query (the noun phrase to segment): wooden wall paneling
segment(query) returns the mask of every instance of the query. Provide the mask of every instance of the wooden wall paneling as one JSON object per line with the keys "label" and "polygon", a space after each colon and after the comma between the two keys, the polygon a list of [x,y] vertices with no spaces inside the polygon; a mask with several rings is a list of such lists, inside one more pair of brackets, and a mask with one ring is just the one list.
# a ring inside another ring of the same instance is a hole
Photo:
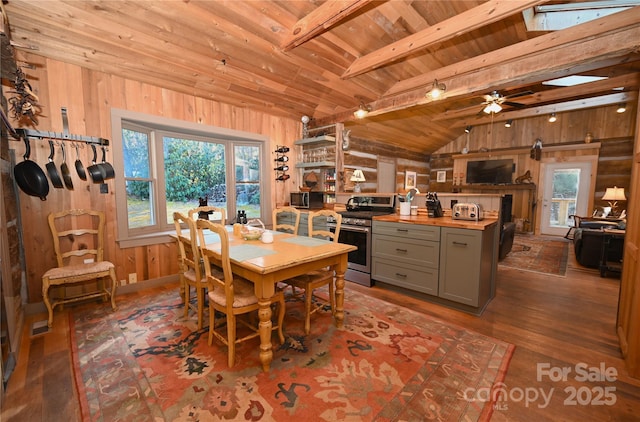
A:
{"label": "wooden wall paneling", "polygon": [[[623,265],[617,323],[617,331],[621,349],[630,375],[636,378],[640,378],[640,268],[638,264],[640,241],[640,213],[638,209],[638,200],[629,202],[628,207],[627,227],[625,237]],[[637,199],[640,195],[640,133],[640,118],[636,121],[633,162],[631,175],[630,196]]]}
{"label": "wooden wall paneling", "polygon": [[[530,148],[536,139],[540,138],[544,145],[567,143],[583,142],[587,132],[591,132],[595,142],[605,139],[631,137],[635,126],[636,104],[627,104],[628,110],[624,113],[616,113],[617,105],[598,108],[573,111],[558,114],[558,121],[553,124],[547,121],[548,115],[515,120],[511,128],[505,128],[503,121],[494,123],[492,130],[488,130],[484,125],[475,126],[469,136],[469,151],[474,152],[493,143],[492,150],[502,147],[515,148],[519,147]],[[459,154],[466,143],[466,133],[461,133],[459,137],[433,153],[440,154],[444,153]],[[493,141],[488,138],[493,133]]]}
{"label": "wooden wall paneling", "polygon": [[[154,244],[146,247],[146,252],[145,271],[142,280],[149,280],[158,278],[167,273],[163,272],[169,268],[168,262],[168,248],[163,244]],[[162,259],[163,256],[167,256],[167,259]]]}
{"label": "wooden wall paneling", "polygon": [[[633,152],[633,138],[622,138],[620,139],[611,139],[602,141],[598,163],[598,172],[595,187],[595,198],[594,205],[602,207],[609,206],[607,202],[601,200],[607,188],[615,186],[625,188],[625,192],[629,197],[629,190],[631,183],[632,164]],[[621,203],[622,210],[626,207],[626,203]]]}
{"label": "wooden wall paneling", "polygon": [[[277,144],[293,146],[293,141],[299,137],[300,122],[238,108],[221,103],[184,94],[69,65],[46,59],[41,68],[35,69],[33,79],[37,81],[38,91],[48,93],[42,96],[42,101],[47,117],[40,120],[39,130],[62,131],[62,120],[59,108],[64,105],[69,109],[69,132],[111,138],[111,107],[197,122],[267,135],[270,139],[269,151]],[[177,273],[176,251],[173,245],[121,249],[117,246],[115,216],[115,195],[112,181],[108,182],[109,194],[100,194],[98,185],[89,181],[83,182],[74,175],[74,191],[52,192],[50,199],[44,201],[21,194],[21,215],[31,223],[29,229],[25,231],[25,251],[29,264],[28,279],[29,303],[41,302],[41,275],[55,263],[46,216],[50,211],[70,207],[87,207],[104,211],[107,217],[105,257],[115,263],[118,280],[124,280],[127,284],[129,274],[136,273],[138,282]],[[44,167],[49,153],[48,144],[34,141],[32,158]],[[85,169],[90,163],[92,155],[89,148],[79,150]],[[24,153],[23,144],[12,141],[11,146],[19,157]],[[288,199],[290,183],[280,195]],[[272,188],[272,199],[275,203],[274,181],[270,181]],[[75,161],[75,150],[69,150],[71,158]],[[108,151],[107,160],[113,156]],[[119,163],[112,163],[117,170]]]}

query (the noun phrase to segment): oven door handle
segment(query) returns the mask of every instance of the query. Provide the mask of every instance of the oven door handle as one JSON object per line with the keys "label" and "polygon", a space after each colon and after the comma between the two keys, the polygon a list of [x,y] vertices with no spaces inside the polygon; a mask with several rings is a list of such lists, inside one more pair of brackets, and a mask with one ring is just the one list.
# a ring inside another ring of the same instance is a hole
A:
{"label": "oven door handle", "polygon": [[[347,226],[341,225],[341,230],[364,233],[369,233],[370,229],[369,227],[353,226]],[[335,228],[336,226],[335,224],[331,223],[330,222],[327,226],[330,228]]]}

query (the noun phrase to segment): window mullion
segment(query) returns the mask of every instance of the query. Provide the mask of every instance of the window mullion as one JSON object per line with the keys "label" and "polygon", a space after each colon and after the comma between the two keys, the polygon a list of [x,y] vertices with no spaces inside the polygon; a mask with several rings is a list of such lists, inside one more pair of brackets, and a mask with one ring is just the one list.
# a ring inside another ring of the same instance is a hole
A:
{"label": "window mullion", "polygon": [[162,230],[169,228],[167,215],[166,192],[165,166],[164,163],[164,133],[160,131],[153,131],[152,136],[152,140],[153,144],[152,153],[154,188],[155,195],[154,200],[154,204],[157,215],[156,225]]}

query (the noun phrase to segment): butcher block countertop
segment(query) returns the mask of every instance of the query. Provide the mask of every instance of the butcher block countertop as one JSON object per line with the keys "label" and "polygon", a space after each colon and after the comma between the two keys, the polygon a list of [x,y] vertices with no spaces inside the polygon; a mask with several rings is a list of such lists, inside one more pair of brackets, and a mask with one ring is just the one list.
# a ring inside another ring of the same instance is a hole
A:
{"label": "butcher block countertop", "polygon": [[431,218],[425,215],[402,216],[396,213],[387,215],[377,216],[372,219],[375,221],[402,223],[437,226],[478,230],[483,230],[499,222],[495,219],[485,219],[478,221],[455,220],[448,216],[436,218]]}

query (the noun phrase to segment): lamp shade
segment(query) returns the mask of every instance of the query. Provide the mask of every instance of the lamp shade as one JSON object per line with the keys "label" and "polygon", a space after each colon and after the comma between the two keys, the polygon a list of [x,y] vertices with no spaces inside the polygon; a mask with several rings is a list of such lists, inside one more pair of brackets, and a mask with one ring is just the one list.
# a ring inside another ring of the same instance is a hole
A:
{"label": "lamp shade", "polygon": [[606,192],[602,198],[602,200],[609,201],[622,201],[626,200],[626,197],[624,193],[624,188],[612,187],[614,188],[606,188]]}
{"label": "lamp shade", "polygon": [[350,179],[353,182],[363,182],[366,180],[362,171],[363,170],[358,169],[356,170],[355,170]]}

